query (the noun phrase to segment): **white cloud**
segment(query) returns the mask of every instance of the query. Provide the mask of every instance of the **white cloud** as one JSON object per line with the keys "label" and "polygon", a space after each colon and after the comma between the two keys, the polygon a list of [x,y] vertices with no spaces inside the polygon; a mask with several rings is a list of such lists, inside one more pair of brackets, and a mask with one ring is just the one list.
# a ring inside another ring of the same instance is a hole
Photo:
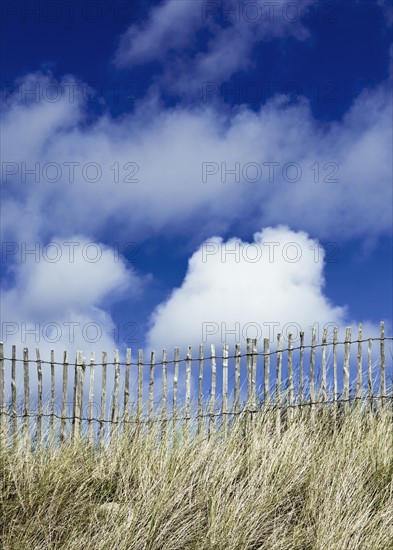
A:
{"label": "white cloud", "polygon": [[[333,323],[337,324],[341,330],[351,323],[345,305],[333,305],[324,293],[324,250],[304,232],[296,232],[283,225],[274,228],[268,227],[255,234],[253,242],[248,243],[234,237],[225,242],[220,236],[209,239],[190,257],[187,273],[181,286],[173,291],[167,301],[159,305],[152,315],[147,347],[157,349],[165,347],[183,346],[192,345],[195,349],[202,341],[207,347],[212,343],[220,345],[224,341],[229,343],[232,350],[235,343],[248,337],[269,338],[273,343],[279,331],[286,337],[291,331],[295,339],[299,337],[298,330],[304,330],[308,338],[312,326],[319,326],[319,339],[324,327],[328,326],[331,337]],[[229,251],[237,251],[236,255]]]}
{"label": "white cloud", "polygon": [[[152,61],[158,61],[163,64],[164,72],[158,79],[161,85],[177,94],[192,95],[199,93],[203,83],[207,81],[220,82],[226,80],[239,70],[247,69],[251,64],[251,55],[254,44],[277,37],[291,36],[302,41],[310,35],[302,23],[302,18],[314,0],[306,0],[289,3],[285,0],[269,3],[259,0],[255,2],[206,2],[202,0],[195,0],[191,3],[186,3],[175,0],[168,0],[150,11],[147,21],[132,25],[123,36],[115,56],[115,62],[118,67],[131,67]],[[206,33],[206,44],[197,51],[197,32],[201,41],[202,32]]]}
{"label": "white cloud", "polygon": [[13,273],[14,283],[12,287],[2,292],[1,310],[2,326],[2,339],[9,350],[12,344],[33,349],[37,345],[47,358],[50,349],[55,349],[60,356],[66,348],[73,353],[79,348],[86,353],[106,349],[111,353],[120,344],[114,340],[115,333],[113,320],[108,312],[108,306],[127,295],[128,299],[143,290],[143,280],[138,277],[133,270],[126,268],[124,260],[117,253],[101,243],[94,243],[81,235],[74,235],[67,239],[55,239],[46,247],[37,247],[37,256],[19,251],[13,259]]}

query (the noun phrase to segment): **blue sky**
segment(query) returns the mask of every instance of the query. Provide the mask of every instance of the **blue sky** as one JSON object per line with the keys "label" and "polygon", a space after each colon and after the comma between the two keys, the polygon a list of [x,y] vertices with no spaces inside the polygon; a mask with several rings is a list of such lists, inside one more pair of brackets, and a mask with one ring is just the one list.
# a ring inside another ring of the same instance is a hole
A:
{"label": "blue sky", "polygon": [[[169,0],[162,2],[80,1],[3,2],[1,75],[2,89],[2,340],[8,343],[84,351],[131,347],[166,348],[242,338],[248,326],[255,326],[247,335],[269,337],[268,325],[285,332],[292,322],[306,331],[312,326],[364,324],[372,335],[382,319],[391,329],[392,309],[392,3],[387,1],[303,2],[216,2]],[[224,337],[223,322],[229,331],[239,324],[239,335]],[[232,248],[238,255],[224,254]]]}

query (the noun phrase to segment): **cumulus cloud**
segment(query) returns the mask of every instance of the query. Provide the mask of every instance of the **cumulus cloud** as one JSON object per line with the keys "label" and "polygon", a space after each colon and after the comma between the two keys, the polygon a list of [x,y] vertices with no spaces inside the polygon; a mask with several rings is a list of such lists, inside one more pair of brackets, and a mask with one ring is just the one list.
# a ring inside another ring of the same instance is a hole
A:
{"label": "cumulus cloud", "polygon": [[55,349],[60,356],[65,349],[74,352],[77,348],[87,353],[106,349],[110,352],[120,344],[114,340],[115,333],[113,320],[109,312],[109,306],[125,296],[132,297],[141,292],[144,282],[132,269],[126,267],[124,260],[113,250],[101,243],[90,242],[84,235],[74,235],[65,240],[54,238],[45,248],[38,243],[33,254],[21,245],[16,248],[8,247],[8,254],[14,257],[11,265],[13,284],[2,292],[1,311],[2,324],[1,329],[2,333],[1,338],[9,349],[12,344],[32,348],[38,346],[47,358],[50,350]]}
{"label": "cumulus cloud", "polygon": [[[341,336],[346,326],[352,324],[346,306],[333,304],[324,293],[324,249],[304,231],[294,231],[285,226],[265,227],[254,235],[253,241],[249,243],[235,237],[225,241],[220,237],[213,237],[204,242],[189,260],[187,273],[180,287],[174,290],[167,300],[158,306],[151,318],[151,326],[148,336],[148,346],[157,349],[168,347],[192,345],[195,349],[201,342],[208,346],[213,343],[221,347],[223,342],[230,343],[232,350],[236,342],[244,342],[246,338],[269,338],[274,348],[277,333],[282,333],[286,343],[289,332],[293,334],[293,339],[299,343],[299,331],[304,330],[308,341],[312,326],[316,327],[319,341],[322,335],[323,328],[327,327],[331,338],[334,325],[338,325]],[[368,332],[375,332],[375,328],[367,324]]]}
{"label": "cumulus cloud", "polygon": [[[391,123],[392,109],[389,83],[384,83],[374,89],[366,90],[358,97],[340,122],[326,123],[315,120],[306,100],[295,104],[273,101],[255,112],[243,106],[224,113],[211,106],[164,109],[150,98],[131,114],[118,119],[105,115],[86,126],[83,103],[69,106],[66,101],[33,103],[28,106],[14,97],[4,106],[3,140],[6,145],[3,156],[4,214],[1,221],[4,240],[50,240],[55,233],[62,237],[76,231],[102,241],[112,229],[122,239],[140,240],[166,231],[201,240],[210,234],[234,231],[241,225],[251,231],[268,224],[282,223],[284,207],[286,222],[295,228],[310,231],[318,238],[376,237],[390,233],[392,192],[391,181],[392,147]],[[43,76],[37,79],[37,85],[44,86],[49,77]],[[30,137],[18,142],[17,136],[27,133]],[[27,224],[17,223],[23,217]]]}

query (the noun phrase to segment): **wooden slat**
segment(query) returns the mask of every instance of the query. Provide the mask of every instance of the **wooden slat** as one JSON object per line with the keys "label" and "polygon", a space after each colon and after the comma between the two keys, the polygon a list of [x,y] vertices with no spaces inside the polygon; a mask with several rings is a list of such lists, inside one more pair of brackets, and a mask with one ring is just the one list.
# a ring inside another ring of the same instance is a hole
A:
{"label": "wooden slat", "polygon": [[321,394],[322,401],[324,404],[327,400],[327,363],[326,359],[327,337],[327,330],[326,326],[323,330],[322,343],[322,358],[321,360],[322,366]]}
{"label": "wooden slat", "polygon": [[65,442],[66,434],[66,429],[67,419],[66,421],[67,413],[67,398],[68,376],[68,352],[64,350],[63,361],[63,367],[62,390],[62,408],[61,415],[60,438],[61,443]]}
{"label": "wooden slat", "polygon": [[344,347],[344,356],[343,379],[343,390],[344,408],[349,408],[349,380],[350,358],[350,354],[351,328],[347,327],[346,331]]}
{"label": "wooden slat", "polygon": [[304,333],[302,330],[300,333],[300,342],[299,365],[299,400],[300,404],[303,404],[304,400]]}
{"label": "wooden slat", "polygon": [[100,445],[104,444],[105,431],[106,409],[106,395],[107,373],[107,352],[103,350],[102,355],[102,365],[101,388],[101,395],[100,418],[100,428],[99,437]]}
{"label": "wooden slat", "polygon": [[369,404],[371,411],[373,407],[373,390],[372,369],[372,341],[371,337],[368,341],[368,388]]}
{"label": "wooden slat", "polygon": [[111,437],[117,432],[119,416],[119,380],[120,376],[119,355],[119,351],[115,348],[114,355],[114,381],[112,401],[111,422]]}
{"label": "wooden slat", "polygon": [[362,324],[359,325],[358,337],[357,360],[357,367],[356,390],[356,397],[360,406],[361,392],[362,394],[362,341],[361,343],[362,337]]}
{"label": "wooden slat", "polygon": [[151,351],[150,365],[149,382],[149,388],[148,411],[148,425],[150,429],[153,424],[153,418],[154,396],[154,383],[155,361],[155,352]]}
{"label": "wooden slat", "polygon": [[315,366],[316,344],[316,329],[314,326],[312,329],[312,337],[310,357],[310,379],[309,383],[310,389],[310,399],[311,407],[310,405],[312,419],[314,418],[315,408]]}
{"label": "wooden slat", "polygon": [[210,407],[210,413],[209,432],[209,436],[211,435],[214,429],[215,421],[215,410],[216,388],[216,361],[215,346],[213,343],[211,346],[211,384]]}
{"label": "wooden slat", "polygon": [[222,392],[222,406],[223,420],[222,418],[223,426],[223,432],[225,438],[228,433],[228,355],[229,357],[228,348],[228,344],[224,342],[223,351],[223,369]]}
{"label": "wooden slat", "polygon": [[251,354],[252,352],[251,361],[251,407],[254,412],[257,406],[256,401],[256,386],[257,364],[257,339],[252,339],[251,344]]}
{"label": "wooden slat", "polygon": [[282,368],[282,335],[279,333],[277,336],[277,353],[276,376],[276,427],[278,432],[280,432],[281,426],[281,390]]}
{"label": "wooden slat", "polygon": [[36,430],[37,445],[40,446],[42,438],[42,367],[39,348],[37,346],[36,351],[37,375],[37,385],[38,383],[37,391],[37,432]]}
{"label": "wooden slat", "polygon": [[177,393],[178,387],[179,365],[179,349],[177,346],[174,351],[174,366],[173,389],[173,426],[174,430],[176,428],[177,416]]}
{"label": "wooden slat", "polygon": [[141,420],[143,409],[143,350],[139,348],[138,353],[138,378],[137,401],[137,414],[138,420]]}
{"label": "wooden slat", "polygon": [[294,394],[293,368],[293,351],[292,338],[293,338],[292,334],[288,334],[288,402],[289,406],[288,413],[288,419],[291,420],[293,416]]}
{"label": "wooden slat", "polygon": [[235,347],[235,375],[234,398],[234,410],[235,414],[239,414],[240,410],[240,376],[241,356],[241,352],[240,345],[238,342]]}
{"label": "wooden slat", "polygon": [[203,428],[203,374],[204,356],[204,352],[203,345],[199,345],[199,363],[198,398],[198,435],[202,434]]}
{"label": "wooden slat", "polygon": [[333,337],[333,399],[335,403],[337,403],[338,397],[338,390],[337,367],[337,356],[338,334],[338,327],[334,326]]}
{"label": "wooden slat", "polygon": [[246,343],[246,358],[247,380],[247,409],[248,411],[251,407],[251,399],[252,391],[251,386],[252,372],[252,359],[251,355],[252,349],[251,338],[247,338]]}
{"label": "wooden slat", "polygon": [[82,419],[83,415],[84,417],[83,410],[84,388],[85,377],[86,367],[86,359],[83,355],[81,350],[80,372],[79,403],[79,411],[80,411],[79,415],[81,418],[79,425],[79,433],[81,434],[83,424]]}
{"label": "wooden slat", "polygon": [[73,439],[75,440],[79,439],[80,435],[81,421],[81,383],[82,379],[81,374],[83,357],[82,352],[78,349],[75,365],[74,388],[74,396],[73,419]]}
{"label": "wooden slat", "polygon": [[190,425],[190,418],[191,396],[191,365],[192,351],[191,347],[188,347],[186,361],[186,403],[185,412],[186,420],[185,427],[186,435],[190,434],[189,433]]}
{"label": "wooden slat", "polygon": [[385,355],[385,346],[384,337],[385,339],[384,330],[384,321],[381,321],[380,324],[380,386],[381,406],[385,406],[387,392],[386,381],[386,376]]}
{"label": "wooden slat", "polygon": [[1,437],[3,438],[5,434],[6,426],[6,413],[5,392],[5,378],[4,355],[4,347],[3,342],[0,342],[0,415]]}
{"label": "wooden slat", "polygon": [[11,396],[12,418],[12,429],[14,445],[15,447],[17,442],[18,434],[18,430],[17,407],[17,403],[16,380],[16,346],[14,345],[12,346],[11,369]]}
{"label": "wooden slat", "polygon": [[28,348],[24,348],[23,351],[24,378],[24,415],[23,432],[26,439],[28,436],[29,422],[30,406],[30,399],[29,376],[29,366],[28,359],[29,355],[28,352]]}
{"label": "wooden slat", "polygon": [[264,338],[264,404],[266,407],[270,406],[270,342],[269,338]]}
{"label": "wooden slat", "polygon": [[162,359],[162,409],[161,416],[162,420],[161,425],[161,435],[162,439],[166,438],[167,432],[167,350],[163,348]]}
{"label": "wooden slat", "polygon": [[51,401],[50,412],[49,435],[49,439],[50,445],[53,445],[54,437],[54,428],[55,406],[55,363],[54,350],[51,350]]}
{"label": "wooden slat", "polygon": [[123,412],[123,424],[124,428],[127,424],[126,423],[129,419],[129,407],[130,385],[130,379],[131,357],[131,349],[127,347],[126,354],[126,359],[125,378],[124,389]]}
{"label": "wooden slat", "polygon": [[88,411],[88,440],[91,446],[94,442],[93,435],[93,411],[94,389],[94,383],[95,373],[94,369],[95,365],[95,356],[93,351],[91,354],[90,360],[89,383]]}

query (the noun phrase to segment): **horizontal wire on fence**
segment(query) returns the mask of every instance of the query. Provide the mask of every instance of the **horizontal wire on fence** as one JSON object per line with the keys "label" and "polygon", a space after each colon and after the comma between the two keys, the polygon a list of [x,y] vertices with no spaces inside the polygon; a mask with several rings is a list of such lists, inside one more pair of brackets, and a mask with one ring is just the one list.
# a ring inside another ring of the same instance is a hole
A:
{"label": "horizontal wire on fence", "polygon": [[[352,397],[348,399],[342,399],[334,401],[323,401],[307,402],[295,404],[273,405],[264,406],[263,403],[260,408],[252,409],[246,407],[239,411],[223,411],[212,413],[206,413],[190,416],[176,417],[176,421],[196,420],[200,418],[206,418],[228,416],[237,416],[249,413],[253,414],[266,413],[273,411],[290,409],[297,409],[314,406],[329,405],[337,406],[341,403],[352,403],[355,401],[361,401],[368,402],[371,400],[385,399],[393,401],[393,395],[380,395],[376,396]],[[163,418],[149,418],[145,416],[133,420],[122,419],[114,421],[110,419],[104,419],[75,416],[62,416],[55,413],[44,413],[40,414],[32,412],[17,415],[8,411],[3,411],[2,414],[9,417],[22,419],[26,418],[49,417],[54,417],[60,420],[76,420],[88,423],[94,422],[98,423],[121,424],[147,424],[151,422],[160,423],[173,421],[173,414]]]}
{"label": "horizontal wire on fence", "polygon": [[[219,355],[203,357],[205,361],[215,359],[234,359],[246,357],[253,357],[257,356],[264,357],[280,354],[290,351],[313,349],[337,345],[353,344],[358,343],[363,343],[371,341],[389,341],[393,340],[393,337],[388,337],[380,338],[375,337],[358,340],[347,340],[340,342],[329,342],[318,344],[305,345],[296,347],[288,348],[272,351],[268,353],[262,352],[247,352],[226,357]],[[108,362],[103,363],[94,362],[94,366],[145,366],[151,367],[151,362],[113,362]],[[200,360],[199,357],[193,357],[189,358],[160,361],[155,362],[155,366],[162,365],[168,365],[172,363],[184,363],[188,361],[196,362]],[[13,361],[25,363],[37,363],[37,359],[28,359],[4,357],[3,361]],[[40,360],[40,364],[57,365],[64,366],[65,362]],[[66,363],[70,366],[74,365],[74,361]],[[89,363],[86,363],[85,367],[89,367]]]}

